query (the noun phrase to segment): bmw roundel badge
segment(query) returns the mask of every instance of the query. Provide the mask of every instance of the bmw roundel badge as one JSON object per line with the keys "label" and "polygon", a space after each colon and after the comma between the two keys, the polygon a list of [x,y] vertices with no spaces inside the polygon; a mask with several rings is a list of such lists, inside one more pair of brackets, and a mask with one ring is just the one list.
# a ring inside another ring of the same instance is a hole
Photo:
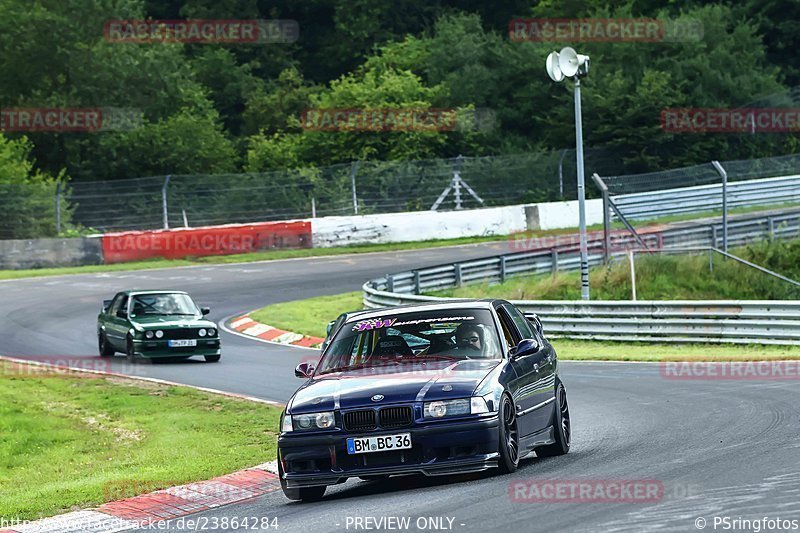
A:
{"label": "bmw roundel badge", "polygon": [[374,402],[378,402],[384,399],[384,395],[378,394],[375,395],[371,397],[371,399]]}

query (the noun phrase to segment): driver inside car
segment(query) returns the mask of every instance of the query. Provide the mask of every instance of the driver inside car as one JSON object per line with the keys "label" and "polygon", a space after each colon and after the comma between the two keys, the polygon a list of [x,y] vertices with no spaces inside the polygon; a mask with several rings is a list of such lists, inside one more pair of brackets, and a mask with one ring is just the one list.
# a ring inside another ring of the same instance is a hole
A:
{"label": "driver inside car", "polygon": [[468,356],[471,355],[482,355],[484,344],[484,332],[480,325],[471,323],[462,323],[455,331],[456,350],[463,353]]}

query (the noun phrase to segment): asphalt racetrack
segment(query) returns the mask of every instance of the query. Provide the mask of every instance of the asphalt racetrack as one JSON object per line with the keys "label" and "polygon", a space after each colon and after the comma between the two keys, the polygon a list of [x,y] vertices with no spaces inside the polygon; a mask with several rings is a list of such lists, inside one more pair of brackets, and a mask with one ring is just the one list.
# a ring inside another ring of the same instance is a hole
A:
{"label": "asphalt racetrack", "polygon": [[[501,477],[493,472],[458,477],[432,478],[410,476],[370,482],[355,480],[330,488],[322,502],[303,504],[286,500],[279,490],[243,504],[225,506],[192,516],[213,531],[234,531],[220,519],[277,518],[278,527],[258,530],[310,532],[343,531],[422,531],[443,530],[471,532],[540,531],[733,531],[737,520],[780,520],[787,526],[800,521],[800,384],[797,379],[701,380],[664,379],[657,364],[561,362],[561,377],[568,390],[574,435],[570,454],[558,458],[526,460],[515,474]],[[410,268],[507,252],[507,242],[436,249],[229,265],[212,265],[160,270],[36,278],[0,282],[0,354],[31,359],[97,357],[95,320],[102,301],[121,289],[175,289],[188,291],[200,305],[212,307],[210,318],[216,321],[272,303],[357,290],[369,277]],[[202,360],[130,366],[120,354],[111,365],[111,370],[229,391],[284,402],[301,382],[292,375],[296,362],[315,353],[308,350],[264,343],[223,332],[223,357],[219,364],[205,364]],[[624,483],[659,487],[658,495],[621,504],[612,489]],[[591,498],[569,497],[568,487],[580,482],[593,488]],[[598,490],[614,501],[600,501]]]}

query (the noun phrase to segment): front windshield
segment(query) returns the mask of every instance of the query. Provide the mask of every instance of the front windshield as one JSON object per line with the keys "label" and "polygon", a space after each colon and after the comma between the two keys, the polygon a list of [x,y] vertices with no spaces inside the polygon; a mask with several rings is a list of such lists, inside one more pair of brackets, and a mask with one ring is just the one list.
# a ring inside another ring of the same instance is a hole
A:
{"label": "front windshield", "polygon": [[185,294],[162,293],[160,294],[147,294],[134,296],[131,309],[131,317],[147,315],[194,315],[198,314],[198,310],[196,306],[189,296]]}
{"label": "front windshield", "polygon": [[502,355],[495,325],[490,311],[483,309],[458,309],[396,314],[390,312],[378,318],[353,322],[345,325],[331,343],[321,361],[317,374],[331,373],[380,366],[393,365],[432,360],[500,359]]}

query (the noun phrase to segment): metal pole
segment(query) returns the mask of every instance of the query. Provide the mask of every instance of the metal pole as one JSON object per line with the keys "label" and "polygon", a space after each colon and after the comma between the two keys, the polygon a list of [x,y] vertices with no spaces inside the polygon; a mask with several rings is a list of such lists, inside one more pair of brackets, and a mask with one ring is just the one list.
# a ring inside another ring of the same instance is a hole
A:
{"label": "metal pole", "polygon": [[567,151],[567,149],[563,149],[560,157],[558,170],[559,178],[559,196],[562,201],[564,197],[563,178],[563,161]]}
{"label": "metal pole", "polygon": [[711,163],[722,179],[722,205],[723,245],[723,251],[728,252],[728,227],[727,204],[727,173],[723,166],[716,160]]}
{"label": "metal pole", "polygon": [[57,235],[61,233],[61,209],[60,205],[61,195],[61,182],[58,180],[56,188],[56,225]]}
{"label": "metal pole", "polygon": [[311,200],[312,216],[312,218],[316,218],[316,213],[315,198],[312,194]]}
{"label": "metal pole", "polygon": [[455,209],[458,210],[462,209],[461,194],[461,185],[460,176],[458,176],[458,171],[455,171],[457,176],[453,178],[454,188],[454,195]]}
{"label": "metal pole", "polygon": [[168,213],[167,192],[168,186],[170,179],[170,175],[167,175],[164,182],[162,189],[162,201],[163,223],[164,229],[169,229]]}
{"label": "metal pole", "polygon": [[632,289],[632,300],[636,301],[637,297],[636,296],[636,291],[635,268],[634,253],[633,249],[629,249],[628,253],[629,257]]}
{"label": "metal pole", "polygon": [[581,294],[582,300],[589,300],[590,296],[589,287],[588,264],[588,253],[586,229],[585,206],[584,165],[581,109],[580,88],[580,79],[575,76],[575,89],[574,93],[575,105],[576,140],[578,187],[579,215],[580,243]]}
{"label": "metal pole", "polygon": [[185,229],[186,228],[188,228],[188,221],[185,209],[182,209],[182,215]]}
{"label": "metal pole", "polygon": [[358,160],[351,163],[351,176],[352,198],[354,214],[357,215],[358,213],[357,190],[356,189],[356,176],[358,164]]}

